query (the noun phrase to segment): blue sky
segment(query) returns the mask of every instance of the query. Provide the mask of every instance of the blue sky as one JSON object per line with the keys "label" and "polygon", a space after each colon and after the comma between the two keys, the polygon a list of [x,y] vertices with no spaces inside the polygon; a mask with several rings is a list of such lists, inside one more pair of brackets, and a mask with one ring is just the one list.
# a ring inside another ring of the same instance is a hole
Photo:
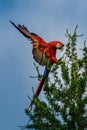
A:
{"label": "blue sky", "polygon": [[[87,37],[87,16],[86,18],[87,10],[87,0],[0,0],[0,130],[19,130],[19,125],[24,125],[27,123],[28,119],[24,112],[24,109],[28,106],[29,102],[27,96],[32,96],[32,87],[33,85],[34,89],[37,87],[38,83],[37,79],[31,79],[30,80],[29,75],[36,75],[36,72],[34,67],[33,64],[34,61],[32,55],[32,46],[27,39],[20,34],[9,22],[9,20],[11,20],[18,24],[18,23],[23,24],[28,27],[30,31],[34,32],[41,36],[47,41],[55,40],[59,40],[65,43],[66,45],[67,40],[65,36],[65,34],[67,27],[72,33],[74,28],[77,24],[79,25],[78,32],[79,33],[83,33],[84,37],[79,40],[78,48],[82,47],[83,46],[83,42]],[[40,66],[40,70],[42,74],[44,68]],[[41,94],[40,97],[41,99]]]}

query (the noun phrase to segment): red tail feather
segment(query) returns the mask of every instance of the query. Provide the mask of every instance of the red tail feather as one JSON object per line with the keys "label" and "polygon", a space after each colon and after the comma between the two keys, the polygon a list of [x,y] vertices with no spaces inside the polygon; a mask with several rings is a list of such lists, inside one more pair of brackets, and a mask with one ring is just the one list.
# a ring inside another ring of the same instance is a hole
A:
{"label": "red tail feather", "polygon": [[[36,90],[36,93],[33,95],[38,97],[40,93],[44,83],[45,79],[43,76]],[[32,108],[32,106],[34,101],[33,99],[29,106],[30,111]]]}
{"label": "red tail feather", "polygon": [[[43,86],[45,80],[49,73],[49,70],[46,68],[45,68],[43,76],[41,79],[41,80],[38,86],[34,95],[35,96],[37,96],[38,97],[40,93]],[[31,111],[32,107],[32,106],[34,102],[34,97],[31,103],[30,103],[29,108]]]}

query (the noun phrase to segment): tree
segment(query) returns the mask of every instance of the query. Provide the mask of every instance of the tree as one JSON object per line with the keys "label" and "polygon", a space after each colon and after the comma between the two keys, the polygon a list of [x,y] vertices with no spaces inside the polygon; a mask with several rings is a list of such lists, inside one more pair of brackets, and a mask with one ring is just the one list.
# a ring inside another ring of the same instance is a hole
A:
{"label": "tree", "polygon": [[25,109],[26,114],[29,116],[29,120],[28,124],[24,127],[22,127],[26,129],[45,130],[84,130],[84,128],[87,128],[87,110],[86,112],[87,104],[87,51],[86,42],[84,42],[84,46],[83,49],[79,49],[79,50],[82,54],[82,56],[80,58],[78,55],[77,43],[77,39],[83,35],[77,35],[77,27],[79,26],[76,26],[76,27],[73,34],[71,35],[67,29],[66,34],[67,39],[68,37],[68,41],[65,48],[65,52],[62,58],[58,60],[58,62],[51,67],[51,76],[46,80],[43,88],[44,94],[46,100],[41,100],[36,97],[35,98],[35,106],[33,112],[28,110],[29,109]]}

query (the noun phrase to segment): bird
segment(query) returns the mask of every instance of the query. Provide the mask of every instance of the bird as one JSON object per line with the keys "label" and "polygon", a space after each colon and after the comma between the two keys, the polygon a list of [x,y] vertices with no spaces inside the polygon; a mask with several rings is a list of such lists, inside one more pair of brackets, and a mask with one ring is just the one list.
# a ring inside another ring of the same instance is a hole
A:
{"label": "bird", "polygon": [[34,102],[34,97],[36,96],[38,97],[40,93],[44,83],[45,79],[47,78],[50,71],[48,67],[49,65],[53,66],[52,65],[57,62],[56,53],[56,51],[57,49],[62,50],[64,49],[64,44],[60,41],[57,40],[53,41],[47,42],[41,37],[35,33],[29,31],[24,25],[19,25],[21,24],[16,25],[15,23],[10,20],[10,23],[21,33],[27,38],[30,40],[31,40],[31,45],[32,43],[33,47],[32,51],[33,57],[38,64],[42,66],[46,66],[45,67],[44,73],[41,79],[34,95],[33,99],[30,104],[29,107],[31,110],[32,108],[32,106]]}

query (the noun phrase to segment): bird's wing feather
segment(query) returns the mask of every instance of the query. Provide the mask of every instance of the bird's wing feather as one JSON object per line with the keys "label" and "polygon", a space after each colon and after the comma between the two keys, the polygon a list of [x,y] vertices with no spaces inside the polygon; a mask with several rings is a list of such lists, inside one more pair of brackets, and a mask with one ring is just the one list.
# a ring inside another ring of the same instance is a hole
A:
{"label": "bird's wing feather", "polygon": [[10,22],[18,31],[19,29],[19,33],[20,32],[26,37],[32,41],[33,47],[33,54],[34,58],[40,65],[44,65],[44,60],[47,61],[47,56],[46,58],[45,53],[49,45],[44,41],[41,37],[34,33],[32,33],[23,25],[17,24],[19,25],[17,25],[11,21]]}
{"label": "bird's wing feather", "polygon": [[19,25],[21,24],[16,25],[14,22],[10,21],[11,24],[18,30],[26,37],[32,40],[32,43],[36,41],[40,44],[42,43],[46,43],[45,42],[41,37],[34,33],[32,33],[23,25]]}
{"label": "bird's wing feather", "polygon": [[17,24],[19,25],[17,25],[11,21],[9,22],[18,30],[26,37],[32,39],[30,40],[34,40],[28,29],[23,25]]}

